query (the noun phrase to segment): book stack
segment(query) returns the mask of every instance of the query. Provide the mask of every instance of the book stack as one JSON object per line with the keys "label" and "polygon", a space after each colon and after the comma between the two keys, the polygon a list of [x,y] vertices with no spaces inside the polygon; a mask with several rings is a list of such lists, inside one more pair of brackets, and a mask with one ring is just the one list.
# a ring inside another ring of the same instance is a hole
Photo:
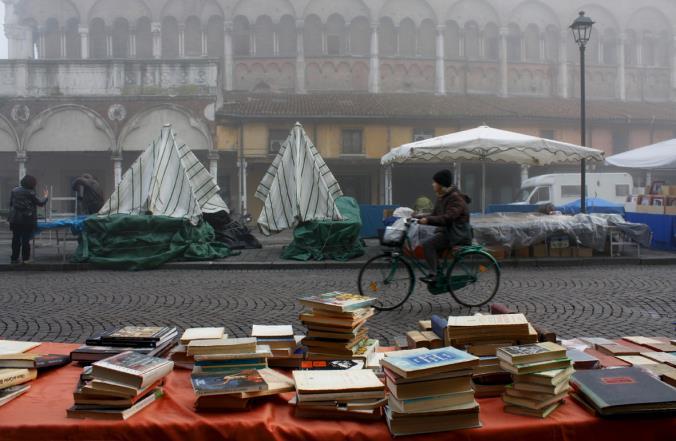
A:
{"label": "book stack", "polygon": [[27,342],[7,340],[0,340],[0,406],[4,405],[25,393],[30,389],[30,382],[37,377],[38,368],[46,368],[52,366],[67,364],[69,361],[69,356],[51,355],[46,356],[31,354],[26,354],[25,352],[38,347],[41,343],[33,342]]}
{"label": "book stack", "polygon": [[271,348],[272,357],[267,360],[270,367],[291,368],[298,368],[304,357],[304,352],[301,346],[301,342],[304,336],[300,335],[295,335],[291,325],[253,325],[251,336],[257,339],[257,344],[267,346]]}
{"label": "book stack", "polygon": [[559,407],[568,394],[570,377],[574,372],[571,361],[566,355],[566,348],[557,344],[548,342],[534,344],[506,347],[498,349],[498,357],[503,368],[513,374],[513,384],[507,388],[502,398],[505,404],[505,412],[522,415],[546,418]]}
{"label": "book stack", "polygon": [[163,396],[162,385],[165,377],[171,373],[174,366],[173,362],[162,358],[152,357],[131,351],[127,351],[109,358],[95,362],[81,377],[74,393],[74,405],[67,410],[67,417],[74,418],[110,419],[124,420],[139,412]]}
{"label": "book stack", "polygon": [[333,292],[325,294],[301,298],[300,303],[311,310],[300,314],[300,320],[308,329],[307,336],[301,341],[307,348],[307,359],[336,359],[340,360],[356,358],[367,359],[369,355],[377,349],[378,342],[368,338],[366,324],[367,320],[374,314],[374,309],[370,306],[375,302],[375,298],[340,292]]}
{"label": "book stack", "polygon": [[296,417],[319,418],[355,419],[380,419],[382,415],[382,408],[386,402],[385,388],[383,384],[371,370],[317,370],[293,371],[293,377],[296,387],[296,395],[290,402],[296,405],[295,413]]}
{"label": "book stack", "polygon": [[192,341],[203,340],[213,340],[227,338],[227,334],[224,333],[225,329],[222,327],[204,327],[200,328],[190,328],[186,329],[180,338],[179,344],[175,346],[169,351],[168,358],[174,361],[176,367],[191,370],[194,368],[194,360],[193,356],[187,354],[187,347]]}
{"label": "book stack", "polygon": [[100,333],[86,340],[86,344],[71,352],[71,360],[85,364],[101,360],[121,353],[130,351],[153,357],[161,357],[167,354],[177,341],[178,332],[175,327],[124,326],[123,326],[110,331]]}
{"label": "book stack", "polygon": [[234,410],[246,408],[248,401],[241,393],[254,393],[268,390],[268,384],[258,371],[268,367],[267,359],[272,356],[269,346],[257,345],[257,338],[228,338],[204,340],[192,340],[187,347],[187,355],[194,357],[194,367],[191,375],[193,388],[197,397],[195,404],[196,410]]}
{"label": "book stack", "polygon": [[466,428],[480,427],[479,410],[471,384],[472,373],[479,361],[477,357],[452,347],[431,350],[425,348],[388,353],[381,362],[385,372],[387,387],[389,391],[388,404],[385,410],[387,423],[393,436],[440,432]]}

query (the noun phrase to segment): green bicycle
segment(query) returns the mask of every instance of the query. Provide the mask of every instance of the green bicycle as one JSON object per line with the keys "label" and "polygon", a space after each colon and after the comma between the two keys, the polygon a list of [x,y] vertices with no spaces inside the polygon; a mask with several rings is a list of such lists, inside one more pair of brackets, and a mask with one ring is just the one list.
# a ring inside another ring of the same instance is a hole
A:
{"label": "green bicycle", "polygon": [[[483,247],[474,245],[457,247],[445,253],[438,269],[436,281],[427,284],[428,291],[433,295],[448,293],[461,305],[469,307],[480,307],[492,300],[499,288],[501,271],[498,262]],[[414,268],[418,269],[423,275],[427,273],[427,265],[414,256],[410,257],[406,251],[406,245],[411,249],[408,231],[414,220],[406,222],[405,230],[401,230],[400,237],[393,241],[380,241],[386,247],[384,253],[367,261],[361,269],[358,278],[359,294],[378,298],[374,306],[377,310],[386,311],[394,310],[404,304],[414,291],[416,280]],[[452,254],[452,260],[448,259]]]}

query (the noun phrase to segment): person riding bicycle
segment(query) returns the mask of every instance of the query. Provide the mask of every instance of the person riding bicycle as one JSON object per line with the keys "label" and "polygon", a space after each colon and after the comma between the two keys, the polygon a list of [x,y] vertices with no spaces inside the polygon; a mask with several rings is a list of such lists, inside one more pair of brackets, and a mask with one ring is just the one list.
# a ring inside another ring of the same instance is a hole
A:
{"label": "person riding bicycle", "polygon": [[423,225],[429,225],[438,227],[436,233],[422,243],[425,258],[429,268],[429,274],[422,281],[428,283],[435,283],[437,276],[438,252],[459,245],[471,245],[472,239],[472,232],[470,224],[470,211],[468,205],[472,201],[469,197],[461,192],[453,183],[453,176],[451,170],[441,170],[433,176],[433,189],[438,197],[431,215],[419,216],[419,223]]}

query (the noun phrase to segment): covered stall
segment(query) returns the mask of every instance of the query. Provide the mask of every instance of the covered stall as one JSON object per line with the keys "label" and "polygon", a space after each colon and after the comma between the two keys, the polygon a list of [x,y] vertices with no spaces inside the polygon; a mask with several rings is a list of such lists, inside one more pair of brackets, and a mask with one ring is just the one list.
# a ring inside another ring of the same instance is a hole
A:
{"label": "covered stall", "polygon": [[606,163],[617,167],[648,170],[676,170],[676,139],[672,139],[666,141],[635,149],[615,155],[606,158]]}
{"label": "covered stall", "polygon": [[[485,125],[476,128],[403,145],[394,149],[382,157],[381,164],[389,168],[396,164],[411,162],[430,162],[459,163],[463,161],[473,161],[480,162],[482,166],[482,212],[486,212],[485,166],[487,162],[506,163],[513,163],[528,166],[541,166],[554,164],[577,163],[584,159],[591,162],[603,161],[603,151],[567,143],[492,128]],[[391,170],[387,170],[385,175],[387,180],[386,189],[389,193],[386,202],[391,202]]]}

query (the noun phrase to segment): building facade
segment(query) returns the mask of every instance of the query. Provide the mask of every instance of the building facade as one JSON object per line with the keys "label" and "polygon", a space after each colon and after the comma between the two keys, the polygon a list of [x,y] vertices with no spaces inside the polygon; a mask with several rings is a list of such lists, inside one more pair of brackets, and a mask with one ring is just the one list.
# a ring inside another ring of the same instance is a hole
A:
{"label": "building facade", "polygon": [[[96,171],[109,192],[122,171],[153,138],[163,123],[173,123],[182,141],[195,148],[218,176],[228,202],[242,210],[257,211],[250,197],[279,140],[297,119],[306,125],[347,192],[364,202],[377,202],[385,198],[378,158],[389,149],[421,137],[441,134],[483,123],[578,142],[576,104],[579,88],[579,53],[568,28],[581,8],[596,22],[587,53],[588,98],[611,112],[590,113],[592,129],[588,143],[612,153],[674,136],[674,104],[676,100],[676,4],[668,0],[592,0],[451,0],[1,0],[6,4],[5,31],[9,41],[9,60],[0,62],[0,189],[3,194],[26,169],[65,193],[72,175]],[[518,167],[502,167],[492,174],[492,202],[508,200],[522,173]],[[469,164],[462,183],[472,192],[477,184]],[[257,100],[277,109],[273,116],[256,105]],[[338,114],[323,104],[329,100],[348,114]],[[402,182],[423,172],[399,175]],[[397,175],[395,171],[395,202],[408,203],[397,199]],[[490,103],[490,110],[475,103]]]}

